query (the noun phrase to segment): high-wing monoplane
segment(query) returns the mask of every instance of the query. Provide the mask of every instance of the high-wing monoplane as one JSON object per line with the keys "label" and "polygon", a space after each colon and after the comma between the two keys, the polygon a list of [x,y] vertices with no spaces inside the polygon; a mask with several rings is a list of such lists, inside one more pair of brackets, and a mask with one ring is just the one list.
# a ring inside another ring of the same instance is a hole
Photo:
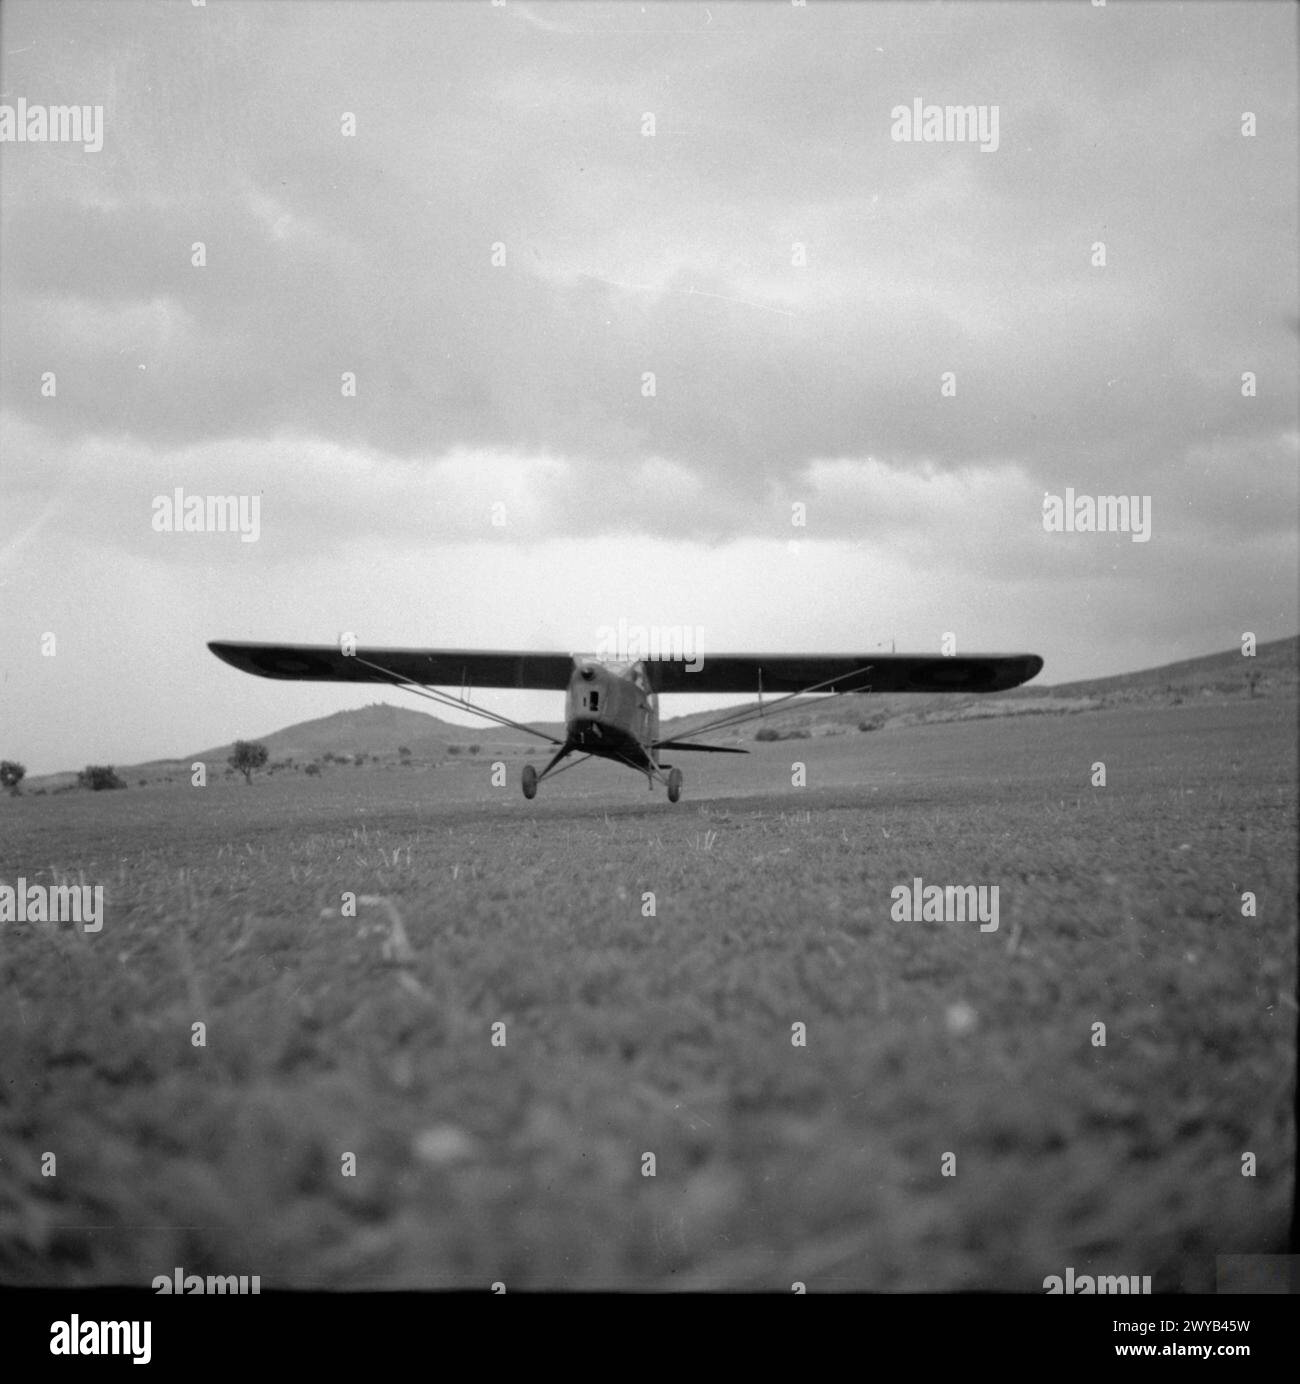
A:
{"label": "high-wing monoplane", "polygon": [[[721,654],[703,658],[612,659],[578,654],[472,650],[422,650],[217,641],[208,646],[215,655],[242,671],[271,679],[387,683],[545,740],[556,750],[540,774],[531,763],[521,772],[524,797],[534,799],[541,781],[592,756],[617,761],[646,775],[649,785],[664,784],[670,802],[679,801],[683,781],[681,769],[663,762],[661,752],[748,753],[738,746],[696,743],[694,737],[731,728],[796,706],[801,698],[819,694],[995,692],[1011,689],[1038,675],[1043,660],[1034,654],[930,655],[908,654]],[[471,692],[481,688],[551,690],[566,693],[563,740],[470,701]],[[660,738],[658,696],[665,693],[756,694],[759,703],[735,709],[675,737]],[[582,758],[560,767],[575,752]]]}

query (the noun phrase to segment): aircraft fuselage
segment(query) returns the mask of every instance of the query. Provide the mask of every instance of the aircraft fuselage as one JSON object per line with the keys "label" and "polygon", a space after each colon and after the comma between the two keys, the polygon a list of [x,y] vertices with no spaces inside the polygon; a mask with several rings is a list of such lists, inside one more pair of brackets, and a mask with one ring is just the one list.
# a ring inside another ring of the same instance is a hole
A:
{"label": "aircraft fuselage", "polygon": [[641,662],[617,662],[577,656],[566,694],[566,741],[575,751],[632,763],[638,768],[658,764],[658,753],[652,747],[659,735],[658,700]]}

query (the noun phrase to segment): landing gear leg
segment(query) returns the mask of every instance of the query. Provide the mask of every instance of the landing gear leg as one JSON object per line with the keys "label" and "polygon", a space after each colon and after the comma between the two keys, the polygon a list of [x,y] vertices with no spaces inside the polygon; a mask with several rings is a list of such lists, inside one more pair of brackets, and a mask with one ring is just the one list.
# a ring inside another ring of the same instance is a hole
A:
{"label": "landing gear leg", "polygon": [[668,799],[672,803],[677,803],[680,798],[683,781],[682,771],[674,766],[669,773],[667,788]]}
{"label": "landing gear leg", "polygon": [[540,782],[555,770],[556,766],[572,752],[574,746],[566,740],[539,775],[532,764],[524,766],[521,776],[521,784],[525,798],[532,800],[536,795]]}

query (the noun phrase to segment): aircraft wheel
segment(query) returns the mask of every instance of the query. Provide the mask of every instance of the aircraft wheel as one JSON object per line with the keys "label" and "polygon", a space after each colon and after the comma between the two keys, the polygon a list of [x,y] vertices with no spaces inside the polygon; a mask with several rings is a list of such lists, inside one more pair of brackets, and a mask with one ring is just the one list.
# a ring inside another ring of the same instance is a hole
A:
{"label": "aircraft wheel", "polygon": [[536,795],[538,787],[538,776],[535,766],[528,764],[523,767],[521,779],[523,793],[526,799],[532,800]]}
{"label": "aircraft wheel", "polygon": [[668,798],[671,803],[675,803],[679,801],[681,793],[683,780],[682,771],[678,768],[672,768],[669,774],[667,789]]}

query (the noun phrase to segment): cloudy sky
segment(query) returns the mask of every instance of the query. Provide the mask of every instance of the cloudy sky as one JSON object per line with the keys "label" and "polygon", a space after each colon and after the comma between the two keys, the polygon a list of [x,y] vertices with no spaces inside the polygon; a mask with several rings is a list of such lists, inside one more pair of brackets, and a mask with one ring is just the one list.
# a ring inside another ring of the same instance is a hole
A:
{"label": "cloudy sky", "polygon": [[[33,141],[0,145],[0,748],[35,772],[172,755],[396,694],[252,680],[213,660],[204,643],[215,637],[330,642],[346,629],[373,643],[585,650],[617,620],[701,627],[706,650],[939,650],[1034,650],[1050,683],[1142,667],[1297,632],[1297,140],[1295,8],[1285,3],[828,4],[272,3],[267,0],[9,3],[0,17],[0,103],[103,106],[103,149]],[[1076,494],[1150,496],[1151,537],[1043,531],[1043,499]],[[258,497],[260,535],[156,532],[154,498],[183,492]],[[998,144],[898,140],[894,109],[915,102],[998,108]],[[558,697],[496,694],[507,714],[554,718]]]}

